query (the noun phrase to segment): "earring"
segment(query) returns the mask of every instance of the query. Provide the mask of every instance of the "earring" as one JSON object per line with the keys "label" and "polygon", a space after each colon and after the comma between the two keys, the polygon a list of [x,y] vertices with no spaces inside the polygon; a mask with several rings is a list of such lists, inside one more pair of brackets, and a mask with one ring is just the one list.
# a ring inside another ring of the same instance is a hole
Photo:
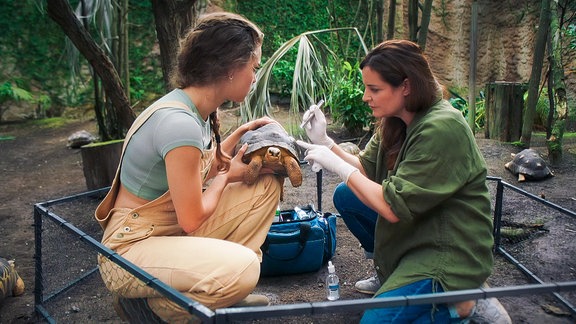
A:
{"label": "earring", "polygon": [[233,75],[229,75],[228,77],[229,81],[232,81],[233,79]]}

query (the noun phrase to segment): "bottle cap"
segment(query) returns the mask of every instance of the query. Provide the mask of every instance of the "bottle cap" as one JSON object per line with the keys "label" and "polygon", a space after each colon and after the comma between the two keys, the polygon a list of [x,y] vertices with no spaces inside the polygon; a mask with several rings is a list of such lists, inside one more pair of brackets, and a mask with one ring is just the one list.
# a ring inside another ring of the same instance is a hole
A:
{"label": "bottle cap", "polygon": [[332,265],[332,261],[329,261],[328,264],[328,269],[329,273],[333,273],[335,272],[335,268],[333,264]]}

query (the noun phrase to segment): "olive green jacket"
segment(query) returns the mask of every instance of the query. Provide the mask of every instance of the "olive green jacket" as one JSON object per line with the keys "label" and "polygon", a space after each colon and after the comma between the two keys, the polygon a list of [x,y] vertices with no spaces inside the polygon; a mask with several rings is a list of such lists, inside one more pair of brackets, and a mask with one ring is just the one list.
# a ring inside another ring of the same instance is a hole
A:
{"label": "olive green jacket", "polygon": [[438,281],[446,291],[479,288],[491,274],[493,263],[492,247],[493,243],[490,194],[486,183],[487,170],[485,161],[476,144],[474,136],[462,115],[445,100],[441,100],[425,112],[419,113],[407,128],[407,135],[393,170],[388,172],[385,161],[386,153],[382,151],[380,133],[373,136],[360,156],[360,160],[369,178],[382,184],[384,197],[400,221],[393,224],[382,217],[377,218],[374,260],[379,278],[383,284],[378,293],[394,289],[404,285],[428,278]]}

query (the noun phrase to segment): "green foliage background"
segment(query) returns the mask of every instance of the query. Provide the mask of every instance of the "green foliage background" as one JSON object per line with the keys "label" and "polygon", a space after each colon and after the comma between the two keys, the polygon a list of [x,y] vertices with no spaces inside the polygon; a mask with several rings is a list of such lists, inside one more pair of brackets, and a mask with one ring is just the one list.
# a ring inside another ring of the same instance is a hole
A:
{"label": "green foliage background", "polygon": [[[301,1],[261,0],[232,0],[226,5],[228,9],[242,14],[256,23],[265,32],[265,42],[263,46],[263,57],[268,57],[283,43],[297,35],[308,31],[340,27],[356,27],[363,32],[369,24],[369,1],[353,1],[345,0],[323,1],[319,0]],[[369,47],[373,44],[366,40]]]}
{"label": "green foliage background", "polygon": [[[345,0],[323,1],[318,0],[304,1],[257,0],[231,0],[226,2],[225,9],[240,13],[256,23],[261,28],[265,35],[265,41],[263,45],[263,62],[285,42],[300,34],[310,31],[342,27],[357,27],[364,35],[364,40],[369,48],[375,44],[366,40],[373,39],[372,32],[375,28],[375,20],[371,15],[369,8],[370,1],[353,1]],[[342,60],[354,63],[361,59],[364,55],[357,40],[348,33],[328,34],[318,36],[336,52],[340,55]],[[273,72],[274,78],[272,87],[280,96],[288,96],[291,87],[296,48],[276,64]]]}
{"label": "green foliage background", "polygon": [[[0,14],[0,67],[0,84],[6,85],[7,95],[2,97],[0,104],[0,113],[11,106],[9,101],[31,101],[30,111],[24,114],[29,118],[61,116],[65,109],[82,113],[90,110],[93,103],[93,88],[88,64],[80,57],[80,73],[72,74],[70,53],[66,51],[65,35],[55,23],[45,14],[45,0],[2,0]],[[263,62],[282,44],[295,36],[308,31],[341,27],[356,27],[362,34],[366,45],[371,49],[377,42],[375,36],[376,22],[375,11],[371,6],[375,2],[367,0],[292,1],[270,0],[222,0],[219,4],[223,9],[240,13],[257,23],[266,35],[263,50]],[[130,48],[130,97],[136,110],[144,107],[164,92],[151,1],[130,0],[129,22]],[[354,67],[363,55],[353,37],[339,34],[326,34],[324,41],[330,44],[345,62]],[[283,58],[274,68],[273,88],[279,95],[288,97],[291,88],[296,48],[293,53]],[[333,105],[339,100],[361,104],[361,93],[355,87],[361,84],[360,74],[350,73],[348,78],[341,83],[340,99],[335,97]],[[574,49],[576,30],[572,22],[565,31],[568,39],[567,46]],[[14,90],[30,92],[31,96],[14,97]],[[345,120],[355,121],[356,117],[335,114]],[[75,8],[80,0],[70,0],[71,6]],[[334,66],[335,72],[342,67]],[[483,122],[479,118],[478,127]]]}
{"label": "green foliage background", "polygon": [[[73,63],[77,61],[67,49],[64,32],[46,14],[43,0],[4,0],[0,12],[0,26],[3,32],[0,36],[0,84],[9,83],[32,94],[31,102],[40,104],[28,113],[30,118],[60,116],[66,110],[90,111],[93,101],[93,87],[88,63],[81,57],[77,60],[79,65]],[[241,13],[258,24],[266,35],[263,51],[264,61],[283,43],[302,32],[333,27],[357,27],[364,31],[370,20],[367,16],[369,0],[355,1],[342,0],[328,1],[274,1],[258,0],[254,1],[226,0],[220,5],[226,10]],[[130,0],[129,35],[131,42],[129,47],[130,67],[130,97],[136,109],[146,105],[164,92],[153,14],[150,1]],[[279,94],[287,96],[292,81],[293,63],[290,56],[279,63],[274,72]],[[343,56],[354,64],[360,55],[354,52],[342,52]],[[89,29],[95,39],[100,39],[92,25]],[[70,0],[71,8],[76,8],[79,0]],[[345,45],[347,39],[341,39],[337,41]]]}
{"label": "green foliage background", "polygon": [[[47,16],[43,1],[31,0],[4,0],[1,5],[0,16],[0,52],[0,84],[8,82],[14,86],[29,91],[34,97],[29,101],[35,104],[35,109],[26,114],[30,118],[61,116],[66,108],[72,107],[80,113],[89,110],[93,102],[93,87],[88,65],[85,59],[80,58],[77,66],[73,53],[69,52],[66,45],[66,38],[60,27]],[[156,97],[164,88],[160,66],[159,53],[157,49],[153,14],[150,1],[130,1],[129,23],[129,31],[131,42],[129,49],[131,83],[130,92],[133,103],[146,102]],[[99,38],[93,25],[90,29],[95,39]],[[71,0],[71,5],[74,9],[80,1]]]}

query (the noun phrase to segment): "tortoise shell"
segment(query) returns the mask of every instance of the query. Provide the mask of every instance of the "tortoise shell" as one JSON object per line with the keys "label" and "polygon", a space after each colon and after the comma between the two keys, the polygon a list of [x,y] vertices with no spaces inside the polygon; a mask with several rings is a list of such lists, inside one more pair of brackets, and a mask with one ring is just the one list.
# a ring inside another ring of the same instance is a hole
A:
{"label": "tortoise shell", "polygon": [[294,139],[278,123],[269,123],[257,129],[246,132],[241,138],[239,142],[240,145],[249,144],[242,159],[244,163],[249,164],[250,168],[244,177],[244,182],[249,184],[254,183],[262,167],[274,170],[276,174],[288,177],[294,187],[300,186],[302,182],[302,174],[298,160],[298,155]]}
{"label": "tortoise shell", "polygon": [[254,152],[263,148],[273,146],[285,149],[292,156],[297,159],[298,156],[295,143],[295,139],[288,134],[279,124],[271,123],[263,126],[257,129],[246,132],[240,139],[240,145],[247,143],[248,147],[244,154],[244,162],[249,162],[249,156]]}
{"label": "tortoise shell", "polygon": [[533,149],[525,149],[516,154],[512,154],[513,160],[505,164],[505,168],[514,174],[518,176],[518,181],[521,182],[527,180],[540,180],[552,176],[553,174],[542,157]]}
{"label": "tortoise shell", "polygon": [[24,282],[15,269],[14,262],[10,260],[10,261],[0,256],[0,304],[7,297],[18,296],[24,294],[25,286]]}
{"label": "tortoise shell", "polygon": [[81,146],[89,144],[95,141],[96,141],[96,137],[94,136],[89,132],[85,130],[81,130],[73,133],[67,139],[67,146],[74,149],[80,148]]}

